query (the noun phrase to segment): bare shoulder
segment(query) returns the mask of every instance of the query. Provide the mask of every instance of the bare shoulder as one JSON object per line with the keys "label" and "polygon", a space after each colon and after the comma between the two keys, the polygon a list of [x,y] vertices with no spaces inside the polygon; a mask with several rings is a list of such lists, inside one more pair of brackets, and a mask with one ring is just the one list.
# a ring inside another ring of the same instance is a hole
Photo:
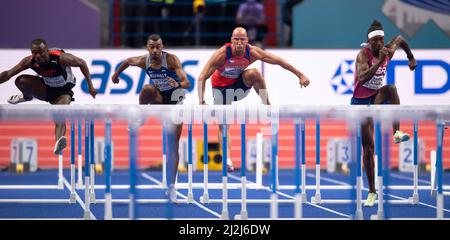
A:
{"label": "bare shoulder", "polygon": [[219,65],[223,64],[223,63],[226,59],[226,46],[222,46],[222,47],[215,51],[210,60],[213,65]]}
{"label": "bare shoulder", "polygon": [[168,66],[171,69],[176,69],[181,68],[181,62],[179,58],[174,54],[167,52],[166,54],[166,58]]}
{"label": "bare shoulder", "polygon": [[253,45],[249,45],[250,47],[250,51],[253,52],[260,52],[265,51],[259,47]]}
{"label": "bare shoulder", "polygon": [[175,63],[180,62],[179,58],[174,54],[167,52],[166,53],[166,58],[169,64],[170,63]]}
{"label": "bare shoulder", "polygon": [[20,65],[23,67],[31,67],[32,60],[32,56],[30,55],[25,57],[19,62],[19,66]]}
{"label": "bare shoulder", "polygon": [[366,60],[368,57],[366,52],[364,48],[363,48],[358,52],[357,59],[358,60]]}

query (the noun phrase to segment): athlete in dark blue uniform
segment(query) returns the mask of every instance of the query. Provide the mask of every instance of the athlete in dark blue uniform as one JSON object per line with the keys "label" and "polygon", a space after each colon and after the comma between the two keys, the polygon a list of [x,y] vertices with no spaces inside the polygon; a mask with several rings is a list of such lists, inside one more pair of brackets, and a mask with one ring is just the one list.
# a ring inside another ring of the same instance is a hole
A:
{"label": "athlete in dark blue uniform", "polygon": [[[16,85],[22,93],[20,94],[11,96],[8,100],[9,103],[14,104],[32,100],[34,98],[54,104],[69,104],[73,100],[73,93],[72,88],[76,85],[76,80],[71,70],[71,67],[79,67],[87,82],[91,96],[95,99],[96,91],[93,86],[88,68],[85,61],[71,54],[65,52],[61,49],[49,49],[45,40],[41,39],[34,39],[31,44],[31,55],[24,58],[15,66],[9,70],[5,71],[0,74],[0,84],[7,81],[12,77],[25,70],[30,68],[38,74],[37,76],[24,74],[17,77],[15,81]],[[66,147],[65,128],[65,122],[55,121],[56,127],[55,129],[56,141],[53,153],[57,154]]]}
{"label": "athlete in dark blue uniform", "polygon": [[[119,67],[112,77],[113,83],[118,83],[120,73],[130,66],[136,66],[146,71],[150,79],[150,84],[145,84],[140,93],[139,100],[139,104],[181,104],[184,97],[185,89],[189,88],[190,84],[185,73],[182,68],[180,60],[174,55],[163,51],[163,43],[161,37],[157,33],[149,36],[147,43],[147,48],[148,54],[143,55],[126,59]],[[175,201],[176,194],[174,187],[178,167],[179,157],[178,151],[179,141],[182,130],[182,125],[176,125],[176,142],[168,144],[174,144],[175,151],[168,154],[173,154],[174,164],[172,167],[172,179],[168,179],[171,185],[171,198]]]}

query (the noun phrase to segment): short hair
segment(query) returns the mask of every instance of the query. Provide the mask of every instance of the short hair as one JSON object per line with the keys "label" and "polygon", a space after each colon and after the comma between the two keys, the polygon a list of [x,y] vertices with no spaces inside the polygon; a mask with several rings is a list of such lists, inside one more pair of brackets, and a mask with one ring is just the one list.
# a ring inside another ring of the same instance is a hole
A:
{"label": "short hair", "polygon": [[47,44],[45,40],[40,38],[36,38],[38,39],[34,39],[31,43],[33,45],[38,45],[45,44],[43,45],[47,46]]}
{"label": "short hair", "polygon": [[152,34],[148,37],[147,42],[150,40],[154,41],[158,41],[160,38],[162,40],[160,35],[158,34]]}
{"label": "short hair", "polygon": [[367,34],[368,34],[373,31],[378,30],[383,30],[382,24],[377,20],[373,20],[373,21],[367,32]]}

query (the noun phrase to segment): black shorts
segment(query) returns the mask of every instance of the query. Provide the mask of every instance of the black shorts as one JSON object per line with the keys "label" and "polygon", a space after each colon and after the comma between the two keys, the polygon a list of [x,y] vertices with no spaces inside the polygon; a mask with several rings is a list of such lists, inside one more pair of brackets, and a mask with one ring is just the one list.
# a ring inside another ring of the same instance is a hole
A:
{"label": "black shorts", "polygon": [[[247,87],[244,83],[243,81],[242,74],[241,74],[234,84],[224,87],[214,87],[212,88],[213,92],[214,102],[215,105],[230,105],[233,101],[237,101],[241,100],[247,96],[250,92],[251,87]],[[228,94],[229,97],[227,97],[227,92]]]}
{"label": "black shorts", "polygon": [[[166,91],[160,92],[161,96],[162,96],[163,100],[162,104],[166,104],[171,105],[181,104],[185,97],[185,92],[183,89],[179,88],[176,88],[178,89]],[[175,92],[175,95],[172,94]]]}
{"label": "black shorts", "polygon": [[351,103],[349,104],[354,105],[370,105],[374,104],[375,96],[374,94],[373,96],[371,96],[367,98],[358,98],[352,97],[351,99]]}
{"label": "black shorts", "polygon": [[45,101],[52,103],[59,97],[63,95],[68,95],[71,97],[71,101],[72,101],[76,100],[73,97],[74,93],[72,90],[72,88],[76,85],[74,84],[69,82],[64,85],[65,86],[54,88],[56,87],[51,87],[45,84],[44,79],[42,78],[40,78],[42,82],[46,87],[46,97]]}

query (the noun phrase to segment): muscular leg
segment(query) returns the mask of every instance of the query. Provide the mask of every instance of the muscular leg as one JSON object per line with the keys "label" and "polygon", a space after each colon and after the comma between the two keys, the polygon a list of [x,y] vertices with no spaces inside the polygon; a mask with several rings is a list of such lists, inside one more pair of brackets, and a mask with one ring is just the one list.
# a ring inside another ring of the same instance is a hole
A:
{"label": "muscular leg", "polygon": [[173,153],[171,153],[174,160],[174,164],[172,167],[172,178],[170,183],[173,184],[175,184],[176,177],[177,175],[179,160],[179,141],[182,133],[182,129],[183,125],[181,123],[180,125],[176,125],[175,133],[176,135],[176,140]]}
{"label": "muscular leg", "polygon": [[15,83],[15,84],[22,93],[25,99],[29,99],[34,97],[40,100],[45,101],[46,101],[46,97],[47,93],[45,84],[44,84],[40,78],[32,75],[21,75],[16,78]]}
{"label": "muscular leg", "polygon": [[[66,129],[65,120],[66,119],[57,119],[59,120],[55,120],[55,136],[57,142],[62,136],[65,136]],[[69,95],[62,95],[57,98],[57,99],[50,103],[53,105],[69,105],[71,101],[71,96]]]}
{"label": "muscular leg", "polygon": [[369,192],[371,193],[375,193],[375,180],[374,165],[375,167],[374,158],[374,151],[373,128],[373,119],[369,119],[364,123],[362,125],[361,131],[362,135],[363,155],[364,168],[366,173],[369,186]]}
{"label": "muscular leg", "polygon": [[[386,101],[390,102],[388,103],[390,104],[399,105],[400,101],[397,90],[395,86],[396,85],[386,85],[384,86],[378,90],[378,92],[375,97],[374,104],[382,104]],[[400,127],[400,123],[398,122],[394,122],[393,125],[393,135]]]}
{"label": "muscular leg", "polygon": [[158,92],[157,88],[152,85],[148,84],[146,84],[141,91],[139,97],[139,104],[162,104],[163,102],[163,98],[159,91]]}
{"label": "muscular leg", "polygon": [[248,87],[253,87],[257,93],[260,97],[264,105],[265,104],[270,105],[266,84],[264,79],[262,75],[258,70],[253,68],[254,69],[249,69],[244,71],[242,74],[244,84]]}

